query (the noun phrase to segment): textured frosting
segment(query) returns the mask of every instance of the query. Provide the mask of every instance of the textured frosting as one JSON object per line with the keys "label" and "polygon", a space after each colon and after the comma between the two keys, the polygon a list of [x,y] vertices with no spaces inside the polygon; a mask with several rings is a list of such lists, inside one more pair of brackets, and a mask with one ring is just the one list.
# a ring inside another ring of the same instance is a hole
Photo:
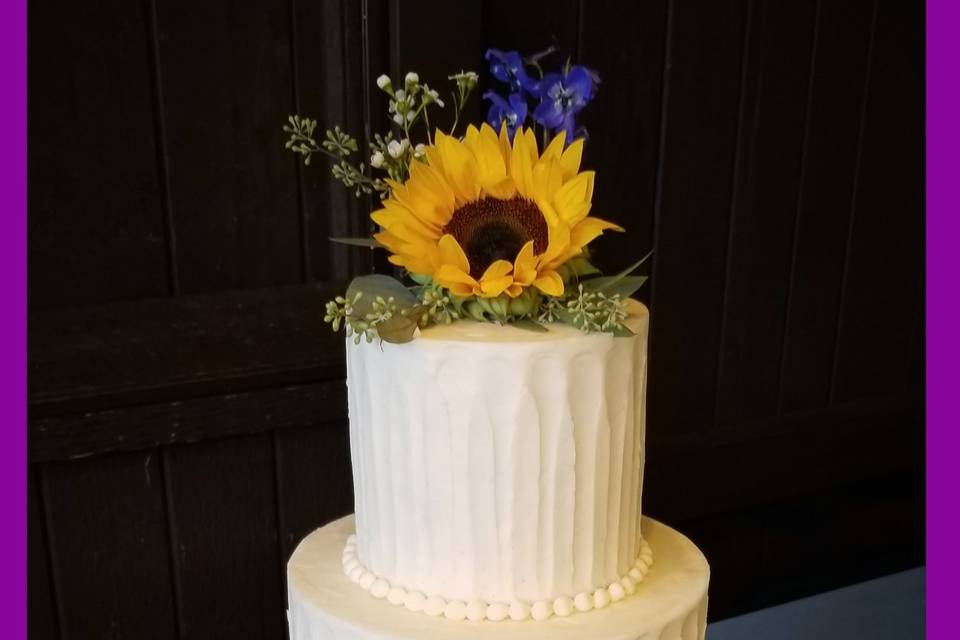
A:
{"label": "textured frosting", "polygon": [[546,334],[465,321],[426,330],[410,344],[348,344],[347,355],[351,444],[356,502],[356,561],[369,576],[360,585],[388,599],[393,588],[424,594],[423,611],[455,618],[478,617],[480,603],[518,603],[506,615],[541,618],[569,608],[580,594],[605,589],[599,599],[622,597],[618,586],[641,555],[640,512],[643,458],[647,312],[639,302],[632,307],[630,320],[637,336],[617,339],[608,334],[585,334],[564,325],[552,325]]}
{"label": "textured frosting", "polygon": [[492,621],[497,622],[509,618],[516,621],[528,620],[543,621],[553,616],[566,617],[576,612],[586,612],[605,607],[635,593],[638,585],[645,577],[653,563],[652,548],[641,539],[640,555],[627,573],[608,585],[577,593],[572,596],[559,596],[552,601],[542,600],[529,604],[516,600],[512,602],[489,602],[474,600],[467,603],[455,600],[449,602],[442,596],[434,594],[428,596],[418,591],[409,591],[401,587],[391,585],[389,581],[366,569],[359,560],[356,553],[356,535],[351,535],[347,540],[342,555],[343,571],[352,581],[368,591],[374,598],[384,599],[397,606],[405,606],[408,610],[436,616],[442,615],[450,620]]}
{"label": "textured frosting", "polygon": [[[432,617],[410,612],[402,606],[388,606],[360,589],[343,574],[342,553],[349,535],[355,530],[353,517],[349,516],[317,530],[302,541],[291,557],[287,568],[289,605],[288,615],[291,640],[474,640],[482,638],[503,640],[704,640],[706,625],[709,567],[699,550],[681,534],[655,521],[643,518],[645,537],[656,554],[656,563],[637,587],[634,595],[596,614],[552,618],[536,624],[506,620],[495,622],[471,620],[469,603],[462,606],[465,620],[451,620],[441,615]],[[459,618],[460,604],[449,610]],[[384,599],[389,600],[392,588]]]}

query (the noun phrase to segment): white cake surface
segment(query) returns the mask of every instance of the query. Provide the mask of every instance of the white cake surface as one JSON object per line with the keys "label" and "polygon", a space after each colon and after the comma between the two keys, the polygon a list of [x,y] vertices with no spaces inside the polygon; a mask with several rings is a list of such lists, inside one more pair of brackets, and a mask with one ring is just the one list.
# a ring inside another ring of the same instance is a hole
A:
{"label": "white cake surface", "polygon": [[[427,329],[409,344],[347,343],[348,394],[357,533],[347,570],[365,589],[389,601],[414,592],[413,608],[463,619],[514,617],[541,620],[582,610],[588,597],[622,599],[636,582],[636,570],[647,565],[640,516],[644,454],[647,310],[636,302],[628,319],[636,336],[619,338],[605,333],[585,333],[565,325],[553,325],[543,333],[468,321]],[[387,609],[395,609],[346,580],[359,595]]]}
{"label": "white cake surface", "polygon": [[353,516],[347,516],[315,531],[304,539],[292,555],[287,568],[290,635],[291,640],[431,640],[435,639],[522,640],[703,640],[705,635],[709,568],[703,555],[687,538],[666,526],[648,518],[643,519],[642,528],[656,556],[656,562],[636,588],[636,593],[613,606],[585,615],[555,616],[536,624],[526,621],[453,621],[441,614],[431,617],[386,603],[390,589],[382,599],[358,587],[342,571],[342,550],[356,527]]}

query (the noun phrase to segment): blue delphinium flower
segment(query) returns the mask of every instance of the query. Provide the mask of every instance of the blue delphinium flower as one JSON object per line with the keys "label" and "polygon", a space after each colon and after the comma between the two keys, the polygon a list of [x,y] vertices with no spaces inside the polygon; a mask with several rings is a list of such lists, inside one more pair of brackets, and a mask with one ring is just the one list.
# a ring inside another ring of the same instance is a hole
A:
{"label": "blue delphinium flower", "polygon": [[511,141],[517,127],[522,126],[526,119],[528,107],[526,102],[519,93],[511,93],[507,99],[492,91],[487,91],[482,97],[492,102],[487,117],[487,122],[498,132],[505,121]]}
{"label": "blue delphinium flower", "polygon": [[565,73],[549,73],[539,82],[539,96],[541,101],[534,110],[533,117],[536,121],[547,129],[555,131],[562,129],[566,132],[566,141],[572,141],[577,130],[575,117],[593,98],[595,91],[595,78],[589,70],[581,66],[574,66]]}
{"label": "blue delphinium flower", "polygon": [[536,94],[537,83],[527,75],[522,56],[516,51],[503,52],[495,49],[488,49],[485,55],[486,60],[491,63],[490,70],[494,78],[510,85],[511,92],[527,91],[532,94]]}

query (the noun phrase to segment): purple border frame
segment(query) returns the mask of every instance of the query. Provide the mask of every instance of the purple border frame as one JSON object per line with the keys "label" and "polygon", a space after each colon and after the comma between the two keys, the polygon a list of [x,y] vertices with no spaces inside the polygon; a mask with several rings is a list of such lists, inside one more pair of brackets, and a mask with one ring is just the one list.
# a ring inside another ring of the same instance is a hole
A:
{"label": "purple border frame", "polygon": [[956,636],[956,603],[951,598],[960,569],[956,551],[960,519],[957,514],[956,455],[960,449],[955,404],[957,376],[955,372],[960,346],[956,327],[960,321],[960,308],[956,296],[957,242],[960,232],[957,216],[960,204],[956,189],[957,149],[960,138],[957,115],[960,110],[960,93],[956,84],[957,29],[960,24],[960,8],[955,0],[935,0],[927,3],[926,175],[927,183],[926,273],[927,351],[926,371],[927,459],[927,638],[948,638]]}
{"label": "purple border frame", "polygon": [[[955,457],[960,448],[955,412],[948,400],[956,394],[955,362],[960,361],[960,340],[954,327],[960,324],[960,305],[951,293],[956,291],[957,242],[960,236],[957,214],[960,204],[955,188],[960,131],[955,115],[960,112],[960,92],[955,81],[956,28],[960,27],[960,7],[955,0],[934,0],[927,3],[927,155],[927,240],[927,344],[937,346],[927,350],[927,550],[928,556],[927,579],[927,637],[948,638],[955,634],[954,607],[951,596],[960,568],[955,549],[960,527],[956,506]],[[7,33],[0,43],[0,82],[8,88],[3,105],[2,179],[8,204],[4,219],[6,246],[0,256],[4,284],[12,304],[3,317],[4,328],[1,354],[6,371],[3,393],[8,407],[4,464],[0,468],[3,498],[14,517],[3,530],[7,560],[3,574],[5,582],[1,616],[4,637],[26,637],[26,173],[27,64],[26,55],[26,0],[0,1],[0,21]]]}
{"label": "purple border frame", "polygon": [[7,88],[2,103],[2,170],[0,174],[7,203],[3,218],[3,250],[0,254],[0,271],[3,275],[8,305],[2,319],[4,327],[0,353],[5,372],[2,390],[7,410],[3,435],[6,440],[0,470],[0,486],[9,517],[3,528],[4,548],[6,559],[3,574],[4,587],[0,617],[4,637],[13,638],[26,637],[26,287],[26,0],[7,0],[0,3],[0,22],[5,32],[0,43],[0,83]]}

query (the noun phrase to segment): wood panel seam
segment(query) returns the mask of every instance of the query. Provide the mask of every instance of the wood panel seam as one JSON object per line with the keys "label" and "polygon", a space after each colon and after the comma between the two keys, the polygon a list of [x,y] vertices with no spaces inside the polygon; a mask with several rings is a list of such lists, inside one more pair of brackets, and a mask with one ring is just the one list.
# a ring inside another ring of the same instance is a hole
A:
{"label": "wood panel seam", "polygon": [[798,243],[802,206],[804,199],[804,188],[807,176],[808,155],[811,132],[811,119],[817,56],[822,5],[822,0],[817,0],[815,10],[807,87],[807,98],[804,117],[804,127],[798,184],[797,200],[794,215],[794,225],[791,243],[791,258],[787,278],[787,295],[785,303],[783,326],[780,350],[780,365],[778,370],[776,413],[780,414],[783,410],[784,380],[786,372],[786,349],[790,332],[790,322],[794,293],[794,279],[798,250]]}
{"label": "wood panel seam", "polygon": [[172,587],[174,622],[178,637],[182,638],[186,636],[183,625],[182,596],[182,586],[179,553],[179,546],[172,492],[171,488],[167,447],[158,447],[159,461],[159,471],[161,475],[161,484],[163,495],[163,504],[169,555],[168,561],[170,566]]}
{"label": "wood panel seam", "polygon": [[723,354],[726,343],[728,307],[732,280],[732,257],[737,217],[737,200],[740,190],[739,180],[744,146],[742,142],[746,103],[746,86],[751,44],[754,0],[748,0],[744,18],[744,40],[741,55],[741,66],[738,101],[738,109],[733,158],[733,169],[730,180],[727,238],[725,258],[724,288],[720,310],[720,321],[718,343],[719,352],[717,357],[714,395],[713,428],[719,427],[721,414],[720,407],[722,399],[721,393],[724,364]]}
{"label": "wood panel seam", "polygon": [[66,621],[65,608],[61,594],[60,586],[62,581],[58,568],[59,566],[55,535],[53,525],[53,515],[47,498],[48,492],[47,465],[39,466],[37,489],[42,509],[48,553],[51,589],[55,606],[55,611],[59,636],[63,640],[68,640],[69,635],[66,629]]}
{"label": "wood panel seam", "polygon": [[166,257],[167,261],[167,277],[170,294],[174,296],[180,296],[179,268],[176,241],[176,233],[170,184],[170,164],[167,146],[167,131],[163,92],[162,70],[159,41],[156,0],[145,0],[145,7],[147,30],[146,38],[148,45],[148,59],[152,83],[151,83],[155,133],[157,170],[161,199]]}
{"label": "wood panel seam", "polygon": [[830,374],[828,404],[834,403],[836,396],[836,381],[844,313],[844,306],[849,275],[851,252],[850,251],[856,219],[856,207],[862,161],[862,152],[867,110],[869,102],[870,84],[873,67],[874,49],[879,9],[879,0],[874,0],[863,92],[857,138],[857,148],[851,192],[850,213],[844,251],[844,258],[839,297],[836,325],[834,333],[834,346]]}

